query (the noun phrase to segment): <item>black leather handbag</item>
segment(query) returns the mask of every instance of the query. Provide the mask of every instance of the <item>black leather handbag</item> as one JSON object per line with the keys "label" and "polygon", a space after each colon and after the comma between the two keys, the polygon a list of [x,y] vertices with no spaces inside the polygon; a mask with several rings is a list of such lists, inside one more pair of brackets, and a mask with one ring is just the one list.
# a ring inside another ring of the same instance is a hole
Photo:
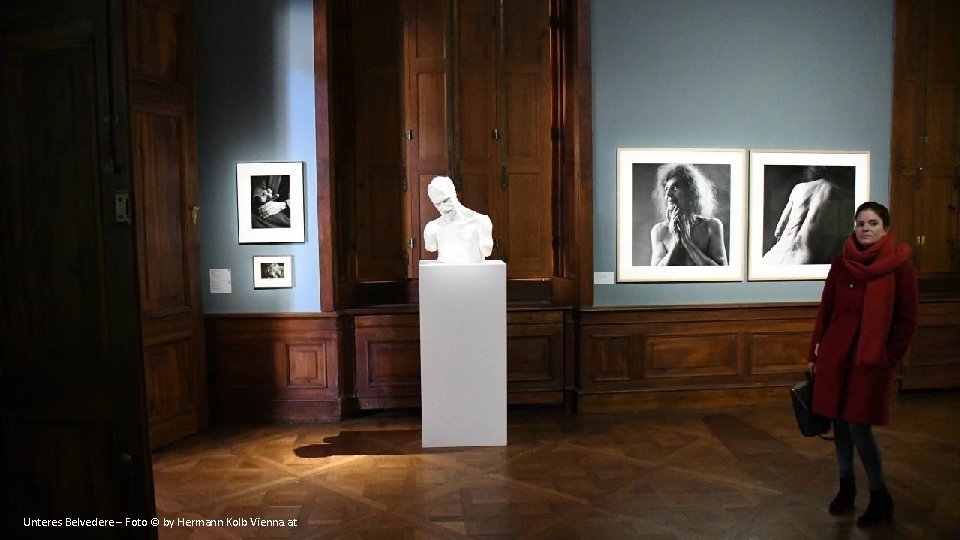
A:
{"label": "black leather handbag", "polygon": [[813,385],[813,379],[810,372],[806,372],[806,380],[797,383],[790,390],[791,399],[799,430],[806,437],[820,436],[825,439],[833,439],[822,435],[830,431],[832,423],[830,419],[814,413],[812,409]]}

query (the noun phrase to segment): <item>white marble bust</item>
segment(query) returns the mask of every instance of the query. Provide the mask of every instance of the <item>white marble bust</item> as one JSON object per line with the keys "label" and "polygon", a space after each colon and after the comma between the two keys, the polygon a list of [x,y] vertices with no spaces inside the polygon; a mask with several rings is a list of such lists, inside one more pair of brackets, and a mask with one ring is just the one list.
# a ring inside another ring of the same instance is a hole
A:
{"label": "white marble bust", "polygon": [[425,225],[424,232],[424,248],[431,252],[438,252],[438,261],[445,263],[479,263],[491,254],[493,245],[492,234],[492,223],[488,216],[465,207],[458,200],[453,182],[449,177],[439,176],[433,179],[428,186],[428,196],[441,215]]}

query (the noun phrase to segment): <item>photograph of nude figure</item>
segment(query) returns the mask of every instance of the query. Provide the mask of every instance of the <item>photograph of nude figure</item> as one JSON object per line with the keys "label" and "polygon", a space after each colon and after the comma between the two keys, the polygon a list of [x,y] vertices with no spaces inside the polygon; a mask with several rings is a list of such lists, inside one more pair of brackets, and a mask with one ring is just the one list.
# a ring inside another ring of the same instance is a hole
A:
{"label": "photograph of nude figure", "polygon": [[620,149],[618,164],[618,281],[734,281],[742,279],[745,161],[745,150]]}
{"label": "photograph of nude figure", "polygon": [[749,280],[785,280],[824,279],[833,259],[840,251],[844,241],[852,232],[854,210],[859,203],[869,199],[869,152],[751,151]]}

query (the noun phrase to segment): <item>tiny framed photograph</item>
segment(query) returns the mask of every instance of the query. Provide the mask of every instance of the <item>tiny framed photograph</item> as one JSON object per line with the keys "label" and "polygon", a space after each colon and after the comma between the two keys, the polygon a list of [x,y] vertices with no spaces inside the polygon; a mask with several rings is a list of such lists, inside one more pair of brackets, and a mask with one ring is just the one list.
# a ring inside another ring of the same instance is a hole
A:
{"label": "tiny framed photograph", "polygon": [[280,288],[293,288],[293,269],[292,256],[253,256],[253,263],[254,289]]}
{"label": "tiny framed photograph", "polygon": [[844,242],[853,230],[854,214],[857,205],[869,200],[870,154],[865,151],[785,151],[763,150],[750,152],[749,280],[825,280],[833,258],[840,253]]}
{"label": "tiny framed photograph", "polygon": [[239,243],[301,243],[305,241],[304,210],[304,162],[242,162],[237,164],[237,196]]}
{"label": "tiny framed photograph", "polygon": [[739,281],[743,279],[746,208],[746,151],[742,149],[652,149],[620,148],[617,155],[617,282]]}

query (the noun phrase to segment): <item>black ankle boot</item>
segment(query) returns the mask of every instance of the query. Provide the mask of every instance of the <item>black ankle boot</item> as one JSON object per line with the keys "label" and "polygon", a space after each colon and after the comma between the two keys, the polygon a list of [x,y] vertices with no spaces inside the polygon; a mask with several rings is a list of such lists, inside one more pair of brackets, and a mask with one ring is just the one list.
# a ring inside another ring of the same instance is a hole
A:
{"label": "black ankle boot", "polygon": [[870,526],[884,521],[888,521],[892,518],[894,510],[894,504],[892,498],[886,488],[883,487],[875,490],[871,488],[870,493],[870,501],[867,510],[857,520],[857,526]]}
{"label": "black ankle boot", "polygon": [[831,502],[829,506],[829,512],[834,515],[840,514],[852,509],[856,493],[855,479],[852,477],[850,478],[840,478],[840,486],[838,492],[835,497]]}

